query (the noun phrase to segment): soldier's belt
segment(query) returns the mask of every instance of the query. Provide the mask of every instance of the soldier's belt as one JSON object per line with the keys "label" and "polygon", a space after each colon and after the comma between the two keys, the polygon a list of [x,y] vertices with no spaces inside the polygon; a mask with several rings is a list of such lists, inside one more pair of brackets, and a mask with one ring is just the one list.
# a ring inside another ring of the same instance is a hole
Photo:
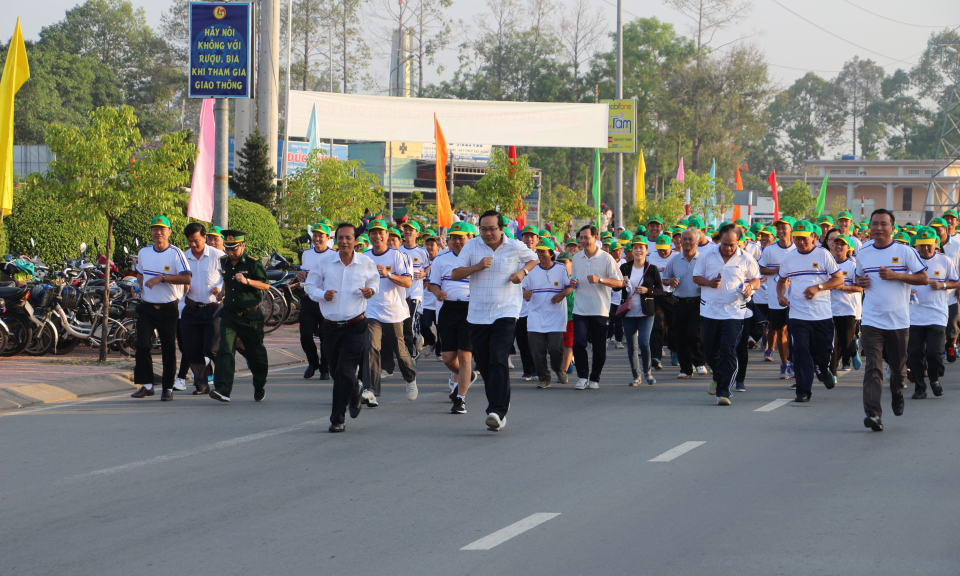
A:
{"label": "soldier's belt", "polygon": [[260,306],[254,306],[248,310],[244,310],[238,311],[228,310],[233,314],[238,317],[244,317],[248,316],[257,310]]}

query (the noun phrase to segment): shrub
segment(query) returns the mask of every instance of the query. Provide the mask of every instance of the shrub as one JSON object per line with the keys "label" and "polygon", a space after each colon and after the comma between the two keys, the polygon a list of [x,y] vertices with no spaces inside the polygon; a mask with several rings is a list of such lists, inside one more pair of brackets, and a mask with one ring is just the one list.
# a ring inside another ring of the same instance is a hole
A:
{"label": "shrub", "polygon": [[133,255],[138,252],[135,240],[139,239],[140,248],[153,244],[150,228],[151,218],[162,214],[170,220],[171,229],[170,243],[182,249],[186,249],[186,240],[183,234],[183,229],[190,221],[185,215],[188,198],[186,194],[174,193],[176,210],[161,211],[149,205],[138,208],[133,208],[117,218],[114,223],[114,260],[125,260],[123,249],[125,245]]}
{"label": "shrub", "polygon": [[254,257],[262,257],[262,251],[270,253],[283,247],[283,243],[276,219],[268,209],[256,203],[235,198],[230,198],[228,210],[230,228],[242,231],[246,234],[247,253]]}

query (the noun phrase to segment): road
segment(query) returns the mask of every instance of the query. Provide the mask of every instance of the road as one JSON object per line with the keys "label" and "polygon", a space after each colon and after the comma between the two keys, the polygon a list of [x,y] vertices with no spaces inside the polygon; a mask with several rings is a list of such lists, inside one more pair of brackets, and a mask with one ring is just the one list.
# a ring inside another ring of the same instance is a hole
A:
{"label": "road", "polygon": [[179,393],[173,403],[109,396],[0,414],[0,575],[322,574],[353,575],[657,575],[956,574],[960,565],[960,500],[956,495],[960,393],[957,365],[948,364],[944,397],[907,402],[904,417],[893,417],[885,391],[885,432],[864,429],[859,372],[846,373],[832,392],[817,383],[811,404],[769,404],[794,395],[754,351],[747,393],[734,394],[732,407],[718,407],[706,391],[708,377],[675,381],[676,367],[657,372],[658,385],[630,388],[625,352],[611,348],[600,390],[574,391],[570,385],[540,390],[516,377],[508,425],[500,434],[485,431],[482,387],[470,391],[467,416],[450,415],[442,363],[421,361],[420,398],[407,402],[399,375],[386,380],[381,405],[347,421],[346,434],[328,434],[330,382],[303,381],[301,367],[272,371],[265,402],[254,404],[249,379],[239,381],[230,405]]}

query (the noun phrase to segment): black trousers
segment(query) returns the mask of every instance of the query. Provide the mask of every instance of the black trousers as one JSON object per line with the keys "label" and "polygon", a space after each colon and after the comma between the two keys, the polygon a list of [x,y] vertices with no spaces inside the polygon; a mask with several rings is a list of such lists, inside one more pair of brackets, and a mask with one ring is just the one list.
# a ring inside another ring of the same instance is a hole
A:
{"label": "black trousers", "polygon": [[417,337],[420,333],[420,315],[418,311],[420,300],[416,300],[408,298],[406,300],[409,311],[409,317],[403,321],[403,333],[405,346],[411,359],[416,360],[420,354],[417,348]]}
{"label": "black trousers", "polygon": [[831,362],[831,369],[835,374],[841,363],[846,364],[851,362],[851,358],[855,355],[857,351],[854,342],[856,338],[858,321],[855,316],[834,316],[833,320],[834,322],[835,339]]}
{"label": "black trousers", "polygon": [[672,331],[677,344],[677,351],[681,372],[692,375],[695,367],[705,365],[701,334],[700,297],[677,299],[674,309]]}
{"label": "black trousers", "polygon": [[135,359],[134,384],[154,384],[153,360],[151,351],[153,334],[155,330],[161,344],[162,374],[162,388],[172,390],[177,370],[176,343],[176,336],[178,321],[178,306],[176,302],[160,305],[159,309],[152,304],[143,302],[137,306],[137,339]]}
{"label": "black trousers", "polygon": [[909,329],[909,336],[907,346],[907,365],[910,369],[915,383],[915,392],[925,392],[926,388],[924,377],[926,375],[930,382],[939,383],[940,378],[944,373],[942,353],[944,349],[946,327],[934,325],[926,326],[915,326],[911,325]]}
{"label": "black trousers", "polygon": [[177,374],[177,378],[185,379],[187,377],[190,366],[189,361],[184,346],[180,320],[178,318],[177,325],[177,331],[176,336],[178,349],[181,355],[181,360]]}
{"label": "black trousers", "polygon": [[[576,367],[578,378],[583,378],[593,382],[599,382],[601,373],[605,363],[606,355],[606,336],[608,325],[608,318],[601,316],[584,316],[573,314],[574,335],[573,354]],[[591,370],[587,350],[587,345],[592,345],[593,357],[593,365]]]}
{"label": "black trousers", "polygon": [[333,399],[330,419],[331,423],[344,423],[346,411],[352,396],[360,393],[357,376],[364,353],[364,343],[366,336],[366,321],[361,321],[340,327],[330,322],[324,322],[321,326],[322,345],[325,357],[328,359],[331,376],[333,380]]}
{"label": "black trousers", "polygon": [[509,369],[509,350],[514,337],[517,321],[512,318],[499,318],[491,324],[471,324],[470,336],[474,350],[474,360],[482,378],[488,403],[486,414],[495,413],[502,419],[506,416],[509,408],[511,392]]}
{"label": "black trousers", "polygon": [[[322,346],[323,340],[323,332],[322,327],[323,317],[318,303],[313,300],[308,296],[304,296],[300,301],[299,326],[300,344],[310,366],[317,367],[321,373],[328,372],[328,362]],[[319,349],[314,340],[314,333],[319,333],[321,345]]]}
{"label": "black trousers", "polygon": [[436,346],[438,343],[438,338],[431,329],[432,326],[437,326],[437,315],[436,310],[426,309],[426,307],[420,317],[420,333],[423,338],[425,346]]}
{"label": "black trousers", "polygon": [[207,385],[207,376],[213,375],[212,364],[208,367],[205,358],[215,359],[219,344],[220,320],[219,316],[222,305],[193,309],[189,306],[185,307],[181,315],[180,326],[183,345],[182,354],[187,360],[194,374],[194,385],[199,390]]}
{"label": "black trousers", "polygon": [[717,319],[703,318],[701,326],[706,361],[713,371],[713,379],[718,382],[716,396],[730,397],[730,387],[734,382],[737,372],[738,362],[736,348],[743,330],[743,320],[737,319]]}
{"label": "black trousers", "polygon": [[741,332],[740,338],[737,344],[737,360],[738,362],[737,373],[735,381],[738,383],[744,383],[749,359],[748,352],[748,345],[751,334],[754,321],[754,316],[749,318],[745,318],[743,322],[743,328]]}
{"label": "black trousers", "polygon": [[[517,319],[515,332],[516,336],[517,347],[519,351],[524,376],[536,375],[536,367],[530,349],[527,326],[527,317],[522,317]],[[473,348],[477,349],[475,343]]]}
{"label": "black trousers", "polygon": [[610,308],[607,335],[608,339],[612,337],[618,342],[623,342],[624,330],[622,322],[622,318],[617,316],[616,312],[619,306],[615,304],[611,304]]}
{"label": "black trousers", "polygon": [[810,392],[815,374],[815,369],[823,373],[829,370],[833,346],[834,327],[833,318],[818,320],[805,320],[788,318],[788,331],[796,384],[796,393]]}
{"label": "black trousers", "polygon": [[672,295],[667,295],[655,297],[656,311],[655,318],[650,340],[651,357],[657,359],[661,358],[664,345],[668,346],[671,351],[676,351],[676,346],[674,337],[670,329],[673,323],[674,305],[674,300]]}

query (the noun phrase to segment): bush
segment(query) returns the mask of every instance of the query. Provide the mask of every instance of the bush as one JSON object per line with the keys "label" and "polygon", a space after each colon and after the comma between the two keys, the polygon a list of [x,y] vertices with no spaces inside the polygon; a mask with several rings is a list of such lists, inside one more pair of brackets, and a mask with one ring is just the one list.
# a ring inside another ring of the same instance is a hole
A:
{"label": "bush", "polygon": [[8,246],[6,234],[6,225],[0,222],[0,255],[4,255],[8,253]]}
{"label": "bush", "polygon": [[33,255],[34,251],[30,244],[30,237],[35,239],[41,259],[48,265],[53,265],[78,256],[80,242],[86,242],[89,247],[87,254],[92,257],[96,255],[94,248],[94,238],[99,238],[102,248],[107,232],[107,220],[103,215],[86,213],[65,205],[55,189],[49,189],[37,181],[17,186],[14,195],[13,213],[5,218],[3,225],[5,240],[0,241],[7,244],[4,253]]}
{"label": "bush", "polygon": [[246,252],[252,256],[258,258],[262,256],[261,250],[271,253],[284,247],[278,224],[275,217],[269,210],[258,204],[236,198],[230,198],[228,207],[230,228],[245,232],[247,245]]}

